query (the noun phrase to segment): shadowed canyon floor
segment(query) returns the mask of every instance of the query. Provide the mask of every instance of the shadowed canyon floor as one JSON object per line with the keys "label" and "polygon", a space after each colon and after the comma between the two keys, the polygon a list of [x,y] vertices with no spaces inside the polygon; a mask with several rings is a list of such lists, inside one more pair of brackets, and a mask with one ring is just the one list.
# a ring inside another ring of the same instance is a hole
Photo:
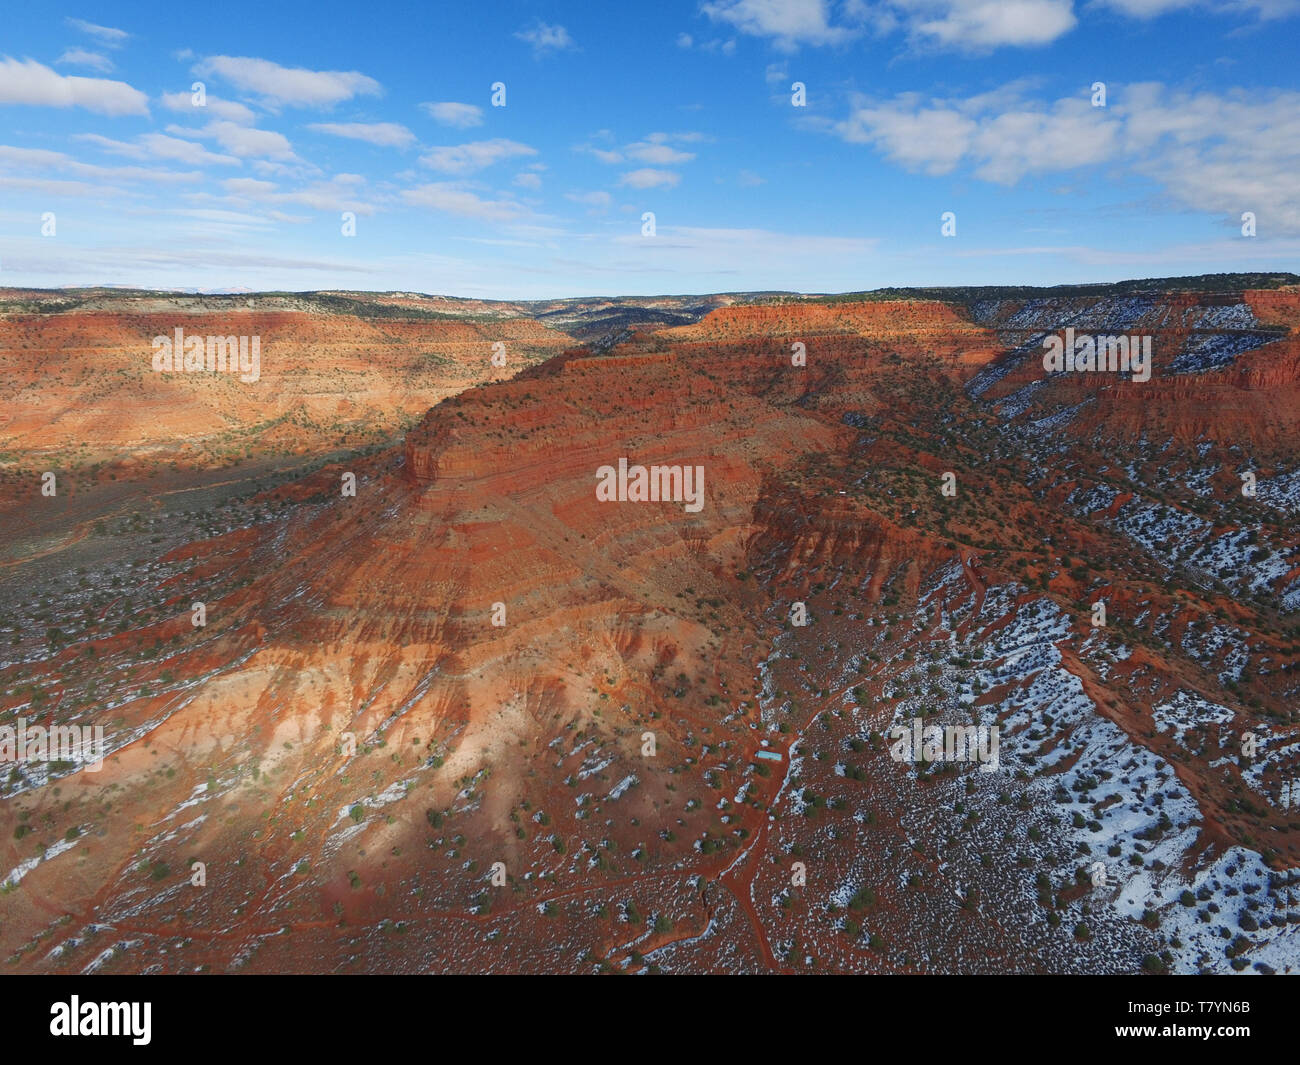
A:
{"label": "shadowed canyon floor", "polygon": [[[0,763],[0,954],[14,971],[1296,972],[1300,963],[1300,727],[1300,538],[1300,278],[1152,282],[1077,290],[969,290],[807,298],[776,294],[503,304],[347,293],[196,297],[99,292],[3,294],[0,346],[7,363],[0,523],[0,725],[103,725],[109,753],[96,773],[71,760]],[[180,324],[196,335],[262,335],[262,380],[152,373],[150,339]],[[1152,376],[1043,372],[1043,337],[1063,331],[1152,337]],[[703,504],[599,500],[597,470],[620,463],[703,469]],[[996,760],[899,760],[891,728],[996,729]]]}

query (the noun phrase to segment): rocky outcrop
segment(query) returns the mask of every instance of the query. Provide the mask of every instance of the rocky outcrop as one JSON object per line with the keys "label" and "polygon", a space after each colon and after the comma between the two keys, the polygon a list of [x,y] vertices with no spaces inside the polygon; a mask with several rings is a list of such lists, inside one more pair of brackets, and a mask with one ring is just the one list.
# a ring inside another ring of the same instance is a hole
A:
{"label": "rocky outcrop", "polygon": [[[0,315],[0,449],[85,463],[136,456],[144,460],[218,465],[253,455],[319,450],[386,439],[433,403],[482,381],[502,378],[572,346],[572,339],[529,318],[377,317],[321,313],[230,304],[220,310],[158,307],[155,300],[143,305],[123,298],[111,309],[75,309],[49,314]],[[187,337],[259,337],[259,363],[254,381],[220,372],[155,372],[153,337],[174,339],[177,328]],[[494,351],[504,356],[503,365],[493,364]]]}

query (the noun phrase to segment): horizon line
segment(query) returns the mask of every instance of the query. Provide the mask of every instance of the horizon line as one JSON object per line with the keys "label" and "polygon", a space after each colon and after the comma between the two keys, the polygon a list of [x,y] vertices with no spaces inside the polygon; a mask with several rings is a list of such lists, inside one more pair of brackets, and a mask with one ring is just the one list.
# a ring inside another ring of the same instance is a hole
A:
{"label": "horizon line", "polygon": [[476,303],[501,303],[518,304],[564,302],[605,299],[614,300],[688,299],[722,296],[816,298],[901,293],[1019,290],[1051,292],[1072,289],[1101,289],[1142,284],[1154,287],[1178,284],[1185,288],[1194,282],[1217,282],[1220,288],[1233,279],[1252,279],[1254,284],[1239,286],[1282,288],[1300,284],[1300,274],[1284,271],[1230,271],[1206,274],[1127,278],[1111,281],[1063,282],[1052,284],[1003,283],[975,284],[887,285],[869,289],[848,289],[840,291],[804,291],[793,289],[747,289],[668,293],[590,293],[585,295],[523,298],[464,296],[402,288],[386,289],[322,288],[311,289],[187,288],[156,288],[127,286],[109,283],[44,287],[13,285],[0,286],[0,293],[41,293],[60,294],[102,292],[125,295],[138,294],[202,297],[297,296],[327,295],[386,296],[401,295],[429,299]]}

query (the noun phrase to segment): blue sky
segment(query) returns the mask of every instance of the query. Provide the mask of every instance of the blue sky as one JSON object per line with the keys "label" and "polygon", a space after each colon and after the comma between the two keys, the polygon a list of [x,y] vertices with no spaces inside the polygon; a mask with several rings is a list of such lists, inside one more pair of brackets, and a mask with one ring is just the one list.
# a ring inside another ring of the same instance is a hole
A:
{"label": "blue sky", "polygon": [[[892,285],[1073,282],[1237,270],[1300,270],[1300,91],[1294,66],[1300,0],[717,0],[647,4],[137,3],[118,1],[59,12],[11,4],[0,44],[0,281],[12,287],[100,284],[203,289],[397,289],[495,299],[756,290],[843,291]],[[941,237],[941,215],[956,213],[956,236]],[[1093,83],[1105,82],[1106,107],[1093,106]],[[1241,215],[1253,212],[1257,235],[1243,237]],[[807,106],[793,106],[792,83],[804,83]],[[495,82],[505,83],[505,107],[491,106]],[[643,213],[654,212],[655,235],[643,236]],[[355,236],[344,236],[343,212],[355,214]],[[193,83],[202,82],[205,106],[194,106]],[[53,212],[53,235],[42,235],[42,217]]]}

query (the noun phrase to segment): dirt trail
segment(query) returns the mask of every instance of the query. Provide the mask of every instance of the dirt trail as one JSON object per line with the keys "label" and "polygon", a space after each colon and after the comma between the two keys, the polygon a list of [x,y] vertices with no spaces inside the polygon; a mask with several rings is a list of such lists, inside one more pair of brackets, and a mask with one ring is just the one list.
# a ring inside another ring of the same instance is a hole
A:
{"label": "dirt trail", "polygon": [[30,562],[40,558],[61,552],[85,539],[89,534],[93,521],[85,521],[74,527],[74,535],[48,548],[14,559],[0,562],[0,568],[6,568]]}

